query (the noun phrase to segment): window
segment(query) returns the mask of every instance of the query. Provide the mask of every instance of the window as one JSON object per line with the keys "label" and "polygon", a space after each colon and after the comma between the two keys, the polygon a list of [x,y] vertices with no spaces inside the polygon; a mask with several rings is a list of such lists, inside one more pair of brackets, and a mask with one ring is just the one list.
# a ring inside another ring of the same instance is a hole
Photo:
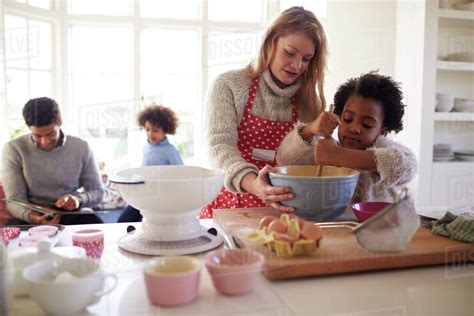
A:
{"label": "window", "polygon": [[209,20],[214,21],[228,21],[251,22],[261,22],[263,19],[263,8],[261,0],[208,0],[208,12]]}
{"label": "window", "polygon": [[131,16],[133,0],[68,0],[68,13],[72,14],[83,15],[98,15],[121,16]]}
{"label": "window", "polygon": [[49,9],[51,8],[51,0],[16,0],[16,2],[27,4],[32,6],[41,8],[50,10]]}
{"label": "window", "polygon": [[[134,18],[127,22],[123,19],[117,21],[117,27],[111,26],[111,17],[105,23],[98,17],[85,18],[93,25],[84,26],[84,17],[76,22],[74,17],[70,18],[69,50],[70,94],[71,105],[80,119],[78,130],[80,136],[88,140],[96,153],[97,160],[107,162],[109,168],[140,164],[142,146],[147,136],[136,126],[136,114],[146,106],[155,103],[170,107],[178,114],[180,125],[175,136],[170,136],[171,142],[178,147],[186,163],[205,164],[197,155],[197,150],[202,150],[203,136],[201,124],[204,106],[204,98],[208,85],[219,72],[245,66],[257,52],[260,41],[260,32],[243,31],[236,25],[231,28],[225,26],[242,22],[227,21],[235,19],[235,14],[223,17],[218,12],[223,9],[221,1],[180,0],[173,2],[146,0],[136,0],[140,12],[131,12]],[[112,16],[117,15],[101,0],[98,5],[86,5],[76,0],[70,0],[68,10],[71,14],[98,15],[102,14]],[[246,28],[259,30],[262,25],[263,6],[261,1],[246,1],[246,5],[253,13],[247,15]],[[236,1],[225,1],[226,11],[232,6],[233,10],[241,10],[242,4]],[[202,19],[204,8],[208,9],[209,20]],[[203,56],[202,43],[208,47],[207,56]],[[208,63],[202,63],[203,58],[207,58]],[[128,14],[123,10],[122,15]]]}
{"label": "window", "polygon": [[282,11],[293,6],[302,6],[306,9],[311,11],[315,14],[318,19],[325,18],[326,18],[327,14],[327,1],[325,0],[281,0],[280,3],[280,11]]}
{"label": "window", "polygon": [[234,31],[210,31],[208,37],[208,63],[207,68],[208,72],[209,84],[218,75],[226,71],[239,68],[249,64],[258,53],[259,48],[262,35],[261,32],[248,32],[236,30]]}
{"label": "window", "polygon": [[178,0],[168,1],[146,0],[140,0],[140,16],[146,18],[162,18],[185,19],[197,19],[199,15],[200,2],[195,0]]}
{"label": "window", "polygon": [[52,27],[50,23],[35,20],[12,15],[5,15],[5,40],[7,88],[7,125],[11,136],[16,136],[26,130],[21,114],[23,106],[28,99],[39,97],[53,95],[52,82]]}
{"label": "window", "polygon": [[128,129],[131,119],[133,106],[132,45],[130,28],[126,27],[86,26],[71,26],[70,31],[70,48],[69,46],[71,106],[79,120],[78,130],[81,137],[89,141],[98,161],[122,162],[128,158]]}
{"label": "window", "polygon": [[141,32],[140,77],[142,95],[145,105],[153,103],[160,104],[172,108],[178,115],[180,122],[176,137],[171,136],[172,142],[177,145],[184,158],[189,158],[193,156],[193,143],[195,110],[199,107],[199,73],[198,69],[199,61],[199,35],[197,31],[193,30],[151,29],[146,29]]}
{"label": "window", "polygon": [[[22,6],[14,4],[15,0],[5,1],[5,27],[7,90],[6,118],[2,118],[14,136],[24,131],[21,110],[27,100],[34,97],[49,96],[57,100],[63,112],[63,126],[68,133],[77,135],[89,141],[98,161],[106,161],[109,168],[116,169],[139,164],[141,159],[141,145],[146,141],[145,134],[136,126],[136,115],[144,106],[155,103],[171,107],[178,115],[181,124],[176,135],[169,138],[182,153],[186,163],[207,164],[207,154],[203,150],[204,137],[203,128],[204,102],[208,87],[217,75],[225,71],[246,66],[258,53],[263,29],[267,19],[277,14],[278,5],[268,0],[177,0],[173,1],[147,0],[19,0]],[[50,10],[43,13],[38,8]]]}

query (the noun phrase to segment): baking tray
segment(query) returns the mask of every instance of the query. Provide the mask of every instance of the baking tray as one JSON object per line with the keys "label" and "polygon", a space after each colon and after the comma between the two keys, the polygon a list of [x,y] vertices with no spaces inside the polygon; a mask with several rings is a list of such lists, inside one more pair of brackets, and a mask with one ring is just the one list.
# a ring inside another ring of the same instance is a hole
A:
{"label": "baking tray", "polygon": [[[20,239],[24,237],[29,235],[28,230],[33,227],[40,226],[42,225],[0,225],[0,228],[5,227],[16,227],[20,228],[20,234],[16,238],[10,239],[7,248],[9,250],[22,247],[19,247],[19,243]],[[58,231],[54,236],[48,237],[48,239],[47,240],[51,243],[51,247],[54,247],[61,237],[65,231],[66,230],[66,226],[59,224],[56,224],[52,225],[48,225],[50,226],[54,226],[58,227]]]}

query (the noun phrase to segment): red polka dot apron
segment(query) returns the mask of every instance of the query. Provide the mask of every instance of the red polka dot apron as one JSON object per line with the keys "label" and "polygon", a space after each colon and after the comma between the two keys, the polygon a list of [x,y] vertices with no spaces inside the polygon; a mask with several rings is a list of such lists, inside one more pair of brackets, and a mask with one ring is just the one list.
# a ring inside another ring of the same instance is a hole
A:
{"label": "red polka dot apron", "polygon": [[[274,152],[270,161],[263,159],[266,153],[277,150],[281,142],[284,138],[294,127],[297,121],[297,112],[294,96],[291,100],[292,114],[292,121],[271,121],[251,114],[251,112],[258,85],[259,77],[253,79],[248,92],[249,96],[242,118],[237,129],[238,135],[238,139],[237,146],[242,156],[247,162],[256,165],[260,170],[266,165],[275,166],[276,162]],[[213,210],[218,209],[261,207],[269,206],[253,194],[249,193],[240,194],[229,192],[224,186],[217,197],[207,206],[203,207],[199,215],[199,219],[212,218]],[[258,151],[261,154],[258,158],[255,153]]]}

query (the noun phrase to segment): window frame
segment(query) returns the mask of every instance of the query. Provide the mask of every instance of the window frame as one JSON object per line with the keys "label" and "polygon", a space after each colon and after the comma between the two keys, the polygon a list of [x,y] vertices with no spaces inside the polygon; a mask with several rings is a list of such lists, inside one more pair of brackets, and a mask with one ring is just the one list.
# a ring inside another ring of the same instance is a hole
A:
{"label": "window frame", "polygon": [[4,109],[1,111],[6,115],[2,115],[0,122],[5,128],[0,139],[3,143],[8,141],[10,137],[10,131],[8,130],[10,114],[8,110],[7,71],[9,69],[25,71],[27,73],[28,89],[28,95],[30,92],[30,75],[31,71],[49,72],[51,75],[51,91],[52,95],[58,95],[59,90],[57,76],[57,69],[58,63],[56,62],[57,47],[59,44],[56,38],[58,27],[58,14],[53,11],[9,0],[4,1],[2,14],[3,28],[5,31],[5,16],[9,15],[12,16],[22,18],[27,20],[27,26],[30,20],[32,20],[43,23],[47,23],[51,25],[51,41],[50,45],[51,59],[51,69],[49,70],[35,68],[30,66],[29,57],[26,68],[8,67],[6,63],[6,54],[5,47],[2,48],[5,54],[5,63],[1,65],[4,71],[2,75],[5,81]]}
{"label": "window frame", "polygon": [[[52,61],[51,67],[52,79],[52,95],[61,106],[63,121],[69,132],[76,134],[79,130],[78,122],[75,118],[80,109],[72,108],[72,92],[69,80],[62,80],[70,77],[69,66],[69,30],[71,25],[126,25],[131,28],[132,44],[132,66],[133,98],[137,104],[141,101],[140,76],[140,31],[146,28],[154,28],[193,29],[197,30],[199,38],[198,48],[200,64],[198,68],[198,105],[195,112],[193,123],[194,130],[193,139],[194,154],[192,158],[193,164],[208,166],[204,127],[205,115],[205,98],[209,83],[208,72],[206,66],[208,62],[208,33],[229,30],[255,31],[263,29],[269,18],[279,12],[279,1],[262,1],[262,20],[258,22],[210,21],[207,16],[208,4],[206,0],[200,0],[199,15],[197,19],[141,18],[140,19],[139,0],[133,0],[131,16],[112,16],[68,14],[68,2],[64,0],[52,0],[49,10],[9,0],[4,0],[4,15],[13,15],[25,18],[51,23],[52,27],[51,45]],[[8,114],[0,119],[3,126],[8,126]],[[8,132],[6,130],[4,142],[8,141]]]}

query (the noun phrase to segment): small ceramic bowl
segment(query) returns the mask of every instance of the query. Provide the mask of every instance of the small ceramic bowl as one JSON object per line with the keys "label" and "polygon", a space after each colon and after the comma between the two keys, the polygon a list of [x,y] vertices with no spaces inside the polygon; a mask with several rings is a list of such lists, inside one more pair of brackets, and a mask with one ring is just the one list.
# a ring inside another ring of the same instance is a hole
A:
{"label": "small ceramic bowl", "polygon": [[453,110],[457,112],[474,112],[474,100],[460,98],[456,98]]}
{"label": "small ceramic bowl", "polygon": [[449,144],[438,143],[433,145],[433,155],[440,156],[449,156],[453,154],[452,146],[453,145]]}
{"label": "small ceramic bowl", "polygon": [[451,95],[441,93],[437,93],[436,96],[437,104],[435,108],[436,113],[437,112],[449,112],[453,109],[455,100],[455,97]]}
{"label": "small ceramic bowl", "polygon": [[51,244],[47,241],[40,241],[37,247],[17,248],[12,249],[8,254],[8,258],[11,267],[10,271],[12,276],[11,281],[13,282],[12,291],[14,295],[19,296],[29,295],[28,286],[22,275],[24,269],[29,266],[35,263],[43,260],[52,259],[71,258],[69,259],[82,258],[86,258],[86,251],[82,248],[73,246],[71,247],[57,247],[51,248]]}
{"label": "small ceramic bowl", "polygon": [[[40,261],[24,269],[23,276],[31,292],[32,298],[50,314],[57,315],[65,315],[78,313],[88,306],[94,304],[98,303],[101,297],[113,290],[117,283],[117,278],[113,275],[105,275],[100,266],[99,262],[90,258],[65,259],[51,259]],[[109,277],[114,278],[114,284],[108,289],[104,291],[105,279]]]}
{"label": "small ceramic bowl", "polygon": [[200,276],[201,265],[198,259],[188,256],[177,256],[173,257],[161,257],[151,260],[145,264],[144,273],[145,283],[148,297],[152,304],[162,306],[175,306],[190,303],[197,298]]}
{"label": "small ceramic bowl", "polygon": [[360,202],[358,203],[354,203],[351,207],[354,213],[358,219],[362,222],[366,220],[375,214],[379,212],[392,203],[384,202]]}
{"label": "small ceramic bowl", "polygon": [[259,253],[249,249],[222,249],[208,253],[205,258],[205,264],[208,271],[211,276],[212,282],[217,291],[222,294],[229,295],[241,295],[249,292],[253,290],[257,284],[259,273],[262,269],[264,261],[264,257]]}
{"label": "small ceramic bowl", "polygon": [[104,247],[104,232],[99,229],[82,229],[72,232],[72,241],[73,245],[85,249],[87,256],[96,259],[100,259],[102,255]]}

